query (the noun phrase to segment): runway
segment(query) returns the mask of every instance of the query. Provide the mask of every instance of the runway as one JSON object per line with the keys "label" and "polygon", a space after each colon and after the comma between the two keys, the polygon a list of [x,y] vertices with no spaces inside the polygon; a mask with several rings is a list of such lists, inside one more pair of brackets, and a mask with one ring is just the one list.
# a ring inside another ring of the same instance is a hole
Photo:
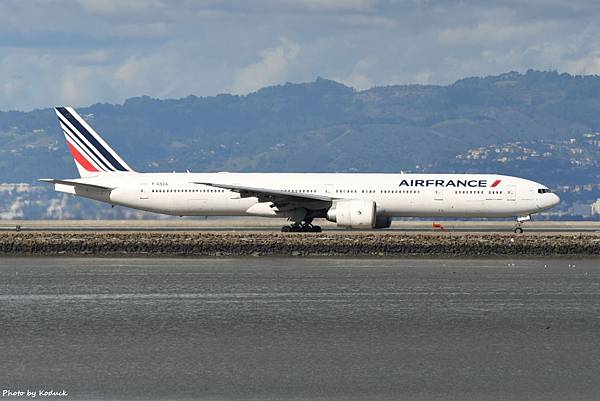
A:
{"label": "runway", "polygon": [[[72,232],[82,231],[131,232],[192,232],[196,231],[217,232],[249,232],[253,231],[268,232],[279,232],[281,227],[290,223],[283,219],[238,218],[236,219],[220,219],[194,220],[188,219],[170,220],[8,220],[0,221],[0,231]],[[394,221],[390,228],[372,232],[413,232],[418,233],[439,232],[442,228],[434,227],[434,223],[439,225],[449,232],[474,233],[511,232],[515,226],[514,221],[445,221],[431,220],[429,221]],[[523,224],[524,231],[531,233],[589,233],[600,232],[600,221],[534,221]],[[319,221],[318,223],[325,231],[357,231],[342,229],[331,222]]]}
{"label": "runway", "polygon": [[323,225],[323,233],[280,233],[280,227],[287,222],[283,220],[255,219],[233,219],[195,220],[168,220],[89,221],[81,220],[45,221],[3,221],[0,226],[0,256],[106,256],[182,257],[306,256],[315,257],[429,257],[518,257],[526,255],[532,257],[600,257],[600,222],[531,222],[525,226],[525,233],[515,235],[512,222],[466,221],[436,222],[436,228],[431,221],[396,221],[390,229],[376,230],[343,230],[330,223]]}

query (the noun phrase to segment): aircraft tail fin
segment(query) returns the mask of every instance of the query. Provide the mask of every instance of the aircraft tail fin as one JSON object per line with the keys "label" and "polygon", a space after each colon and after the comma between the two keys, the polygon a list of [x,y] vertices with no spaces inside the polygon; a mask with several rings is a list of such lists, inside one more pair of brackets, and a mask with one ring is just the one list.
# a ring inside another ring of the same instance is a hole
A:
{"label": "aircraft tail fin", "polygon": [[134,172],[131,168],[72,107],[56,107],[55,111],[78,170],[82,178],[93,176],[103,172]]}

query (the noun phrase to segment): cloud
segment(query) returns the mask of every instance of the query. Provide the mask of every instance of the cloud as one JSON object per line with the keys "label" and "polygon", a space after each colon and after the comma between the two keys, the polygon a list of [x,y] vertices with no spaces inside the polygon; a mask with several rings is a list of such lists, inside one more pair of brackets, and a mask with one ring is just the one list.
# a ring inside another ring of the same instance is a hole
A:
{"label": "cloud", "polygon": [[367,11],[372,10],[376,3],[374,0],[300,0],[295,3],[299,4],[310,10],[325,11],[338,11],[342,10],[347,11],[349,10],[354,11]]}
{"label": "cloud", "polygon": [[119,0],[78,0],[79,3],[86,12],[95,15],[99,15],[110,16],[115,15],[124,16],[139,16],[148,12],[157,13],[169,6],[164,2],[157,0],[129,0],[125,1]]}
{"label": "cloud", "polygon": [[495,74],[512,70],[551,69],[580,74],[597,73],[600,54],[600,3],[592,0],[533,0],[526,2],[507,0],[484,2],[480,0],[261,0],[249,1],[193,0],[29,0],[0,0],[0,110],[48,107],[60,102],[82,106],[97,102],[121,102],[131,96],[182,97],[191,94],[206,96],[224,92],[247,93],[267,85],[314,80],[318,76],[331,77],[361,90],[376,85],[419,83],[447,84],[466,76]]}
{"label": "cloud", "polygon": [[290,64],[295,60],[301,50],[298,45],[282,38],[280,47],[266,49],[260,52],[260,60],[241,69],[236,72],[234,82],[231,89],[232,92],[238,94],[246,94],[272,84],[280,83],[285,77]]}
{"label": "cloud", "polygon": [[[600,74],[600,40],[597,39],[600,34],[600,30],[596,27],[593,29],[588,29],[579,39],[579,44],[574,37],[569,54],[569,56],[564,63],[563,67],[565,71],[574,74],[582,75],[595,74]],[[583,47],[584,51],[577,51]]]}
{"label": "cloud", "polygon": [[7,99],[17,95],[22,91],[25,85],[25,82],[22,76],[14,76],[11,80],[5,81],[2,85],[2,97]]}
{"label": "cloud", "polygon": [[573,74],[580,75],[596,75],[600,74],[600,56],[592,56],[590,57],[586,57],[575,60],[567,61],[565,64],[565,70]]}
{"label": "cloud", "polygon": [[369,88],[374,85],[369,77],[369,71],[376,66],[376,60],[372,58],[363,58],[354,64],[352,71],[348,75],[344,76],[334,76],[334,80],[338,81],[354,88],[358,90],[364,90]]}
{"label": "cloud", "polygon": [[487,43],[488,45],[495,42],[512,42],[534,36],[540,35],[551,29],[545,22],[535,22],[528,24],[516,24],[508,25],[500,23],[488,22],[484,22],[473,26],[454,27],[439,32],[438,37],[441,43],[449,45],[480,44]]}

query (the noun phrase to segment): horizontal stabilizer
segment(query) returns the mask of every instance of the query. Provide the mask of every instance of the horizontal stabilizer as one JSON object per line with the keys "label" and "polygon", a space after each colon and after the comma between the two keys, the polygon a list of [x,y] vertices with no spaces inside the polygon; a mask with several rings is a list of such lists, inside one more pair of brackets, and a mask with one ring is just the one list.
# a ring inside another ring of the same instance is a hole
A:
{"label": "horizontal stabilizer", "polygon": [[73,180],[48,179],[39,179],[38,181],[51,183],[56,184],[68,185],[69,186],[85,188],[96,190],[110,191],[116,188],[110,187],[93,184],[85,183]]}

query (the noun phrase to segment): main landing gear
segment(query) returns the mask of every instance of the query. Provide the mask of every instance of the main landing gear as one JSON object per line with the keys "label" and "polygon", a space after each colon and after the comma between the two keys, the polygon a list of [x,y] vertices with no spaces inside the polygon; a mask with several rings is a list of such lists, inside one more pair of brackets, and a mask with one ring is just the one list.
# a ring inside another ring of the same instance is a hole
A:
{"label": "main landing gear", "polygon": [[281,232],[316,232],[314,233],[322,232],[322,230],[320,226],[313,225],[310,223],[304,222],[300,222],[302,223],[295,223],[291,225],[281,227]]}
{"label": "main landing gear", "polygon": [[523,227],[524,222],[532,220],[531,219],[531,215],[526,215],[528,216],[518,216],[516,220],[516,225],[513,231],[517,234],[522,234],[523,232],[524,231],[522,225]]}

